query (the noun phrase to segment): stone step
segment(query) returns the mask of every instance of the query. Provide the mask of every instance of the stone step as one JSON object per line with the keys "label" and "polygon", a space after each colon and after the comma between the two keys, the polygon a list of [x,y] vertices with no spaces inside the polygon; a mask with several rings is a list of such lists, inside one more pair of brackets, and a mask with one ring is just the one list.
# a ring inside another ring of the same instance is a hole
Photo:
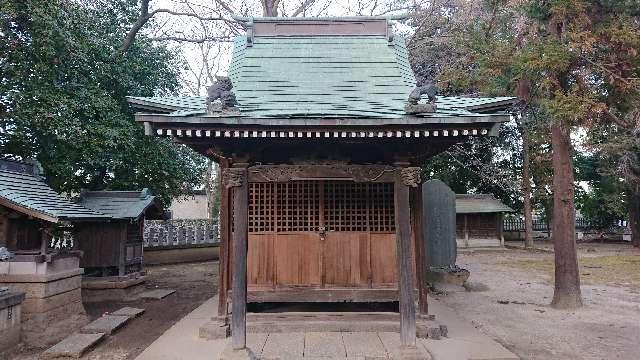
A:
{"label": "stone step", "polygon": [[79,358],[88,350],[104,339],[106,333],[93,333],[91,334],[75,333],[61,341],[41,354],[40,359],[72,358]]}
{"label": "stone step", "polygon": [[[395,320],[371,320],[365,319],[345,321],[341,320],[313,319],[305,320],[291,320],[281,321],[277,320],[247,321],[247,333],[289,333],[312,332],[393,332],[398,333],[400,329],[399,321]],[[417,337],[422,338],[429,338],[437,340],[447,336],[447,327],[431,320],[421,320],[416,322],[416,329]],[[203,325],[199,330],[199,336],[204,339],[211,340],[223,338],[230,335],[230,327],[219,321],[211,321]]]}
{"label": "stone step", "polygon": [[124,307],[112,313],[109,315],[120,316],[126,316],[130,318],[128,319],[132,319],[141,315],[145,312],[145,309],[129,307]]}
{"label": "stone step", "polygon": [[131,318],[128,316],[108,315],[104,315],[85,326],[79,332],[87,334],[94,333],[102,333],[110,335],[126,324]]}
{"label": "stone step", "polygon": [[152,299],[159,300],[164,298],[176,292],[176,290],[160,289],[156,289],[152,290],[146,291],[138,295],[142,299]]}

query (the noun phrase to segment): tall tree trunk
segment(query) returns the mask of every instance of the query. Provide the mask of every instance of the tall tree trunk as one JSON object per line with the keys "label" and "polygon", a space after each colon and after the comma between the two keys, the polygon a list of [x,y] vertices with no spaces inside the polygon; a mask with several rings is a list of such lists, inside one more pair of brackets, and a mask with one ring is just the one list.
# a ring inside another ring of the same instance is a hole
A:
{"label": "tall tree trunk", "polygon": [[631,185],[631,188],[627,192],[627,201],[629,221],[629,225],[631,232],[631,239],[632,245],[636,247],[640,247],[640,196],[637,185]]}
{"label": "tall tree trunk", "polygon": [[528,131],[523,123],[521,126],[521,133],[523,141],[523,147],[522,151],[523,163],[522,184],[523,198],[523,205],[525,232],[525,237],[524,246],[529,249],[534,247],[533,238],[532,206],[531,203],[531,188],[530,165],[530,148]]}
{"label": "tall tree trunk", "polygon": [[581,292],[575,235],[575,218],[573,172],[570,137],[570,127],[557,119],[551,126],[552,143],[553,183],[553,215],[552,229],[555,258],[555,286],[553,299],[551,305],[556,308],[574,308],[582,306]]}

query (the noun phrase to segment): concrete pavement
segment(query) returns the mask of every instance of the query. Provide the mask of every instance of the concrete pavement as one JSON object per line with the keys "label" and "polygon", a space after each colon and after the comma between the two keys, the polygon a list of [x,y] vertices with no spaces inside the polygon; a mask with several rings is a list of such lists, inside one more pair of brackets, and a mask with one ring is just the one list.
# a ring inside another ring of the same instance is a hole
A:
{"label": "concrete pavement", "polygon": [[[287,360],[304,359],[337,359],[358,360],[368,358],[394,359],[399,352],[399,335],[395,333],[353,332],[343,333],[315,332],[305,333],[260,333],[247,335],[248,345],[259,358]],[[432,298],[428,307],[439,321],[447,325],[449,329],[449,337],[440,340],[418,339],[419,352],[430,353],[434,360],[518,360],[518,357],[493,340],[480,332],[471,325],[457,317],[453,311]],[[200,306],[169,329],[138,356],[136,360],[209,360],[218,359],[230,339],[208,341],[198,337],[198,329],[216,314],[217,304],[216,296]]]}

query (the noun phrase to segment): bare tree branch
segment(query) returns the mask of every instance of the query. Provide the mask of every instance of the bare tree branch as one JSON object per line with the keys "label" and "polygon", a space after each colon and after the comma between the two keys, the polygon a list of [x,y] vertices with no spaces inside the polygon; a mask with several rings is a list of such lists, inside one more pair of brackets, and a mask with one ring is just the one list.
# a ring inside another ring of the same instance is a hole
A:
{"label": "bare tree branch", "polygon": [[304,0],[302,4],[291,14],[291,17],[295,17],[306,11],[310,6],[314,4],[316,0]]}

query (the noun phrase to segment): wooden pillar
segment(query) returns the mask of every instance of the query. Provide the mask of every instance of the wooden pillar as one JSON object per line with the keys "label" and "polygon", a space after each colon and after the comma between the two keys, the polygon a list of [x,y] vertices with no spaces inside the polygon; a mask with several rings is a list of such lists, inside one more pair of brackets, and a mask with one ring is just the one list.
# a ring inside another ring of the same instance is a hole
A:
{"label": "wooden pillar", "polygon": [[468,219],[468,215],[466,214],[463,215],[464,219],[464,239],[465,247],[467,247],[468,248],[470,244],[469,243],[469,238]]}
{"label": "wooden pillar", "polygon": [[503,213],[498,213],[497,216],[497,227],[498,237],[500,241],[500,245],[503,246],[504,246],[504,242],[503,225],[504,220]]}
{"label": "wooden pillar", "polygon": [[410,188],[412,230],[414,237],[414,247],[416,270],[416,278],[418,294],[418,309],[420,315],[428,315],[428,301],[427,299],[428,289],[426,285],[426,260],[424,237],[422,219],[422,215],[423,207],[421,186]]}
{"label": "wooden pillar", "polygon": [[238,167],[228,168],[225,174],[225,180],[226,188],[233,188],[233,268],[232,299],[232,322],[231,326],[232,338],[232,349],[237,350],[246,349],[246,314],[247,292],[247,249],[248,227],[248,190],[247,167]]}
{"label": "wooden pillar", "polygon": [[219,294],[218,315],[222,317],[226,317],[228,311],[227,300],[229,285],[229,256],[230,252],[229,211],[229,190],[224,182],[222,174],[228,167],[227,161],[221,161],[219,165],[220,167],[219,179],[220,199],[218,232],[220,240],[219,273],[219,284],[218,288]]}
{"label": "wooden pillar", "polygon": [[416,318],[413,288],[414,284],[413,280],[411,238],[410,204],[409,187],[416,187],[419,183],[420,168],[407,167],[405,168],[399,168],[394,187],[395,224],[396,228],[396,254],[398,274],[401,345],[406,348],[415,348],[416,344]]}

